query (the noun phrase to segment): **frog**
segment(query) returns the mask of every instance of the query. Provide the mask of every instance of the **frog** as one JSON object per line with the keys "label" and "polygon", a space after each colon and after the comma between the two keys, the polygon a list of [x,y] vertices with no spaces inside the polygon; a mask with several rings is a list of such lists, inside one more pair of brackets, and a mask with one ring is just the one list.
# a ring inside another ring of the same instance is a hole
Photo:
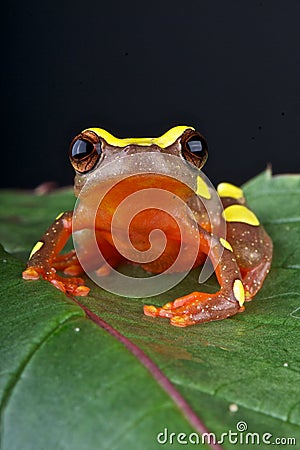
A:
{"label": "frog", "polygon": [[[180,219],[187,233],[191,227],[200,239],[196,257],[191,267],[198,268],[209,255],[220,289],[214,293],[194,291],[166,303],[162,306],[148,305],[143,306],[143,313],[149,317],[167,319],[172,326],[182,327],[225,319],[245,310],[245,302],[251,301],[261,288],[271,267],[273,247],[272,241],[257,216],[248,206],[242,188],[228,182],[218,184],[216,191],[223,208],[216,213],[214,219],[226,227],[226,234],[218,235],[214,228],[201,200],[211,201],[211,191],[203,178],[198,177],[198,182],[195,189],[183,187],[182,183],[174,181],[173,169],[166,167],[165,174],[156,174],[151,171],[125,179],[122,189],[115,189],[102,209],[98,211],[95,223],[98,244],[108,263],[97,269],[101,276],[109,275],[109,267],[118,267],[124,263],[130,263],[117,249],[111,234],[111,221],[117,203],[123,200],[127,194],[148,187],[159,187],[175,193],[181,192],[185,202],[189,202],[195,213],[193,220]],[[173,156],[184,163],[187,172],[192,169],[200,173],[208,157],[208,145],[204,136],[192,126],[178,125],[170,129],[161,136],[153,138],[118,138],[102,128],[87,128],[74,137],[70,145],[69,158],[75,172],[74,192],[78,199],[87,182],[92,182],[94,192],[93,199],[97,198],[106,178],[97,177],[104,169],[105,160],[124,157],[124,166],[129,155],[138,155],[141,160],[152,154]],[[80,275],[84,271],[75,250],[61,253],[73,232],[72,226],[73,212],[67,211],[59,214],[45,233],[34,246],[30,254],[26,267],[22,274],[24,280],[36,280],[41,277],[66,294],[72,296],[87,296],[90,290]],[[140,262],[140,266],[149,273],[156,274],[163,272],[173,262],[181,238],[170,219],[161,216],[151,209],[144,211],[142,220],[136,220],[131,236],[132,243],[142,251],[147,249],[147,237],[152,229],[163,225],[163,231],[171,243],[156,260],[149,262]],[[90,204],[86,203],[80,217],[80,227],[86,227]]]}

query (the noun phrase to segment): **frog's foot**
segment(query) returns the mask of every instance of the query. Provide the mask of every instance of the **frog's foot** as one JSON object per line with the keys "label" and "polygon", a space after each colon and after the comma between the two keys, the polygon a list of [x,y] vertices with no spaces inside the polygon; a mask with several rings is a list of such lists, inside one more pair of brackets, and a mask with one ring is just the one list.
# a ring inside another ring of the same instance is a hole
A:
{"label": "frog's foot", "polygon": [[104,264],[100,266],[96,271],[95,269],[95,274],[100,277],[107,276],[111,273],[112,269],[112,268],[109,264],[105,264],[104,262]]}
{"label": "frog's foot", "polygon": [[66,275],[68,275],[72,277],[76,277],[77,276],[83,272],[83,270],[80,264],[76,255],[75,250],[73,250],[65,254],[60,254],[56,256],[53,262],[53,266],[57,271],[61,271],[62,272]]}
{"label": "frog's foot", "polygon": [[54,268],[46,269],[42,267],[33,267],[32,266],[24,270],[22,274],[23,279],[28,280],[36,280],[42,277],[46,280],[51,282],[55,287],[65,293],[70,294],[77,296],[85,296],[89,293],[90,289],[84,285],[83,279],[75,277],[67,278],[59,276]]}
{"label": "frog's foot", "polygon": [[177,299],[173,302],[169,302],[162,307],[148,306],[144,306],[144,313],[149,316],[169,318],[172,325],[180,327],[184,327],[198,323],[224,319],[244,310],[244,307],[239,305],[239,303],[232,295],[226,296],[221,292],[215,294],[211,294],[196,292]]}

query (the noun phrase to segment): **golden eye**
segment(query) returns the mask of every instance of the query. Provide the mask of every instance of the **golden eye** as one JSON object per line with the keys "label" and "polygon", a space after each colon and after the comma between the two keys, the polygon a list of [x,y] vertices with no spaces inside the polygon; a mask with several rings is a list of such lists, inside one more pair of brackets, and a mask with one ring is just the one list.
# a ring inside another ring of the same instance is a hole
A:
{"label": "golden eye", "polygon": [[94,132],[88,131],[89,132],[84,132],[77,136],[72,142],[70,146],[69,155],[70,160],[72,165],[76,171],[82,173],[86,173],[92,170],[96,165],[100,159],[102,155],[101,143],[98,137]]}
{"label": "golden eye", "polygon": [[205,163],[207,159],[208,155],[208,147],[205,139],[200,133],[190,130],[182,136],[182,154],[185,159],[193,164],[200,169]]}

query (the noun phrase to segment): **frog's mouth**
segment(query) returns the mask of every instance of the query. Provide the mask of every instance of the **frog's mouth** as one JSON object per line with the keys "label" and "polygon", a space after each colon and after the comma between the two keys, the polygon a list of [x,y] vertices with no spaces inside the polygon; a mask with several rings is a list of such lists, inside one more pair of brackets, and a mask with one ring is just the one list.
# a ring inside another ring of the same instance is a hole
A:
{"label": "frog's mouth", "polygon": [[[135,174],[123,176],[117,176],[104,180],[95,186],[86,186],[86,194],[89,195],[91,190],[93,191],[93,197],[99,199],[104,197],[108,198],[111,205],[114,204],[113,198],[119,203],[134,193],[142,191],[149,191],[152,189],[169,192],[183,200],[187,200],[191,195],[195,195],[195,190],[181,181],[171,176],[152,173],[143,173],[139,174]],[[81,195],[85,195],[82,191]]]}
{"label": "frog's mouth", "polygon": [[112,220],[119,211],[123,211],[115,225],[116,227],[121,229],[126,221],[124,217],[129,214],[133,217],[140,212],[144,210],[150,210],[155,211],[149,214],[149,221],[158,222],[158,211],[167,211],[182,222],[190,222],[194,221],[189,210],[192,199],[196,199],[196,195],[193,189],[180,181],[169,176],[151,173],[143,173],[126,176],[118,176],[107,179],[98,184],[84,187],[80,193],[78,200],[78,210],[85,217],[89,217],[91,221],[95,220],[97,229],[110,229]]}
{"label": "frog's mouth", "polygon": [[126,178],[130,179],[127,186],[134,182],[138,182],[140,189],[145,188],[149,185],[156,186],[161,186],[162,189],[167,189],[171,187],[177,190],[187,191],[184,185],[194,191],[197,185],[197,177],[201,174],[200,170],[180,157],[165,153],[153,152],[128,154],[124,152],[109,158],[104,158],[93,171],[86,174],[77,174],[75,180],[75,192],[77,196],[83,187],[89,191],[89,189],[105,189],[107,184],[118,183]]}

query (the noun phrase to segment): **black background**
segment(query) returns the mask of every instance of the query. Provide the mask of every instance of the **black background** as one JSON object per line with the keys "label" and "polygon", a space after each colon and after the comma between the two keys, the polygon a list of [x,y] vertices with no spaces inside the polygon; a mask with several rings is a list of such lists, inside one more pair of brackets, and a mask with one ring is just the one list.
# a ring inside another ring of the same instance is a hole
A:
{"label": "black background", "polygon": [[158,136],[175,124],[193,125],[207,137],[211,155],[204,171],[214,183],[224,180],[240,184],[265,169],[267,163],[272,163],[274,173],[299,172],[300,111],[300,2],[296,0],[218,0],[139,2],[107,2],[87,0],[83,2],[65,1],[37,2],[11,2],[2,8],[2,102],[3,110],[1,148],[2,167],[1,182],[2,187],[32,188],[45,181],[54,180],[60,185],[72,184],[73,174],[67,155],[68,146],[74,135],[86,127],[95,126],[102,127],[119,137]]}

